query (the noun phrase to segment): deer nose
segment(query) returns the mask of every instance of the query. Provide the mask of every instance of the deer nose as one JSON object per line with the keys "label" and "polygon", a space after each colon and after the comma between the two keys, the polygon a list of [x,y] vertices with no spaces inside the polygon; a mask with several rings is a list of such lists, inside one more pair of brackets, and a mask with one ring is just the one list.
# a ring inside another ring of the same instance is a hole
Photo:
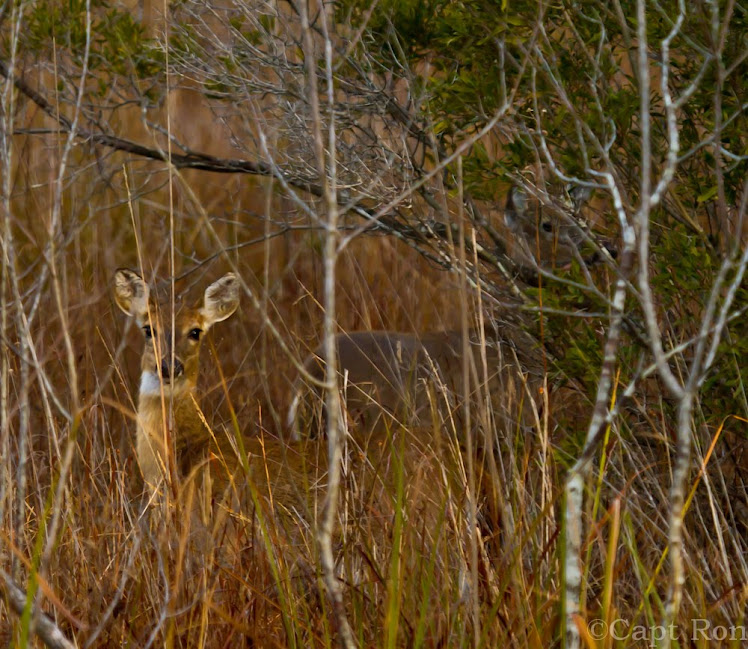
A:
{"label": "deer nose", "polygon": [[168,380],[177,378],[183,374],[184,368],[182,363],[178,358],[174,358],[173,371],[169,358],[162,358],[160,370],[162,378]]}

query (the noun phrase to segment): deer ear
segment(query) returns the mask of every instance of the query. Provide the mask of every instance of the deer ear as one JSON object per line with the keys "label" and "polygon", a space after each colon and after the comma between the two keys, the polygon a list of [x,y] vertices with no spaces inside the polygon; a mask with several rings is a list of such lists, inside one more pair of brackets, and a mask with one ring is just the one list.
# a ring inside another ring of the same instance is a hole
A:
{"label": "deer ear", "polygon": [[524,189],[514,184],[510,190],[508,195],[504,213],[504,218],[506,226],[514,231],[520,228],[521,223],[525,217],[528,203],[527,195]]}
{"label": "deer ear", "polygon": [[149,293],[149,287],[142,278],[135,272],[125,268],[121,268],[116,271],[114,278],[114,286],[115,300],[120,309],[128,315],[136,318],[140,324],[145,320],[147,316]]}
{"label": "deer ear", "polygon": [[239,303],[239,283],[235,273],[228,273],[206,288],[204,296],[204,303],[201,311],[204,321],[204,328],[206,330],[215,323],[225,320],[233,314],[237,308]]}

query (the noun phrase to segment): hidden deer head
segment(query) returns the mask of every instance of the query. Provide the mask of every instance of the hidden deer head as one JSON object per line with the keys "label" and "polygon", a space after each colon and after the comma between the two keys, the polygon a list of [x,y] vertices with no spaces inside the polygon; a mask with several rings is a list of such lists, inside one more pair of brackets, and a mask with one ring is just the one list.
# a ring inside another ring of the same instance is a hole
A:
{"label": "hidden deer head", "polygon": [[[508,194],[504,214],[504,221],[512,235],[520,257],[518,261],[545,268],[566,266],[575,258],[581,258],[579,250],[584,243],[593,241],[587,221],[582,215],[582,210],[592,194],[591,188],[568,184],[560,187],[555,184],[545,190],[543,182],[536,185],[532,182],[524,180],[513,185]],[[605,240],[597,245],[615,257],[615,248]],[[600,256],[597,252],[583,260],[588,264],[598,261]]]}

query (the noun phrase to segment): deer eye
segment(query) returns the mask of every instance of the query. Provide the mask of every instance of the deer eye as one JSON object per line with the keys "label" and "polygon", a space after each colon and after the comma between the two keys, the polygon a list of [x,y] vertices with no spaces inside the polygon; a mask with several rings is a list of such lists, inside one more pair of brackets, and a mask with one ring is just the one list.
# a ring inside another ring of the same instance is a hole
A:
{"label": "deer eye", "polygon": [[142,327],[146,340],[150,340],[155,336],[155,332],[150,325],[146,325]]}
{"label": "deer eye", "polygon": [[199,328],[194,328],[189,331],[188,335],[189,339],[193,340],[194,341],[199,341],[202,333],[202,330]]}
{"label": "deer eye", "polygon": [[551,222],[550,221],[546,221],[541,224],[541,226],[544,231],[549,233],[552,232],[553,227]]}

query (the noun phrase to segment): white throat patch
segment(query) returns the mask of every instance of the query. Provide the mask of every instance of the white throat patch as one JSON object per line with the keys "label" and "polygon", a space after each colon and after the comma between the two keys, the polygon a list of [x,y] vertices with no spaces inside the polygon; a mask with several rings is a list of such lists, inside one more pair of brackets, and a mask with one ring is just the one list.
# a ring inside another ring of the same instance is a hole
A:
{"label": "white throat patch", "polygon": [[163,392],[165,396],[176,395],[188,387],[187,381],[185,381],[183,376],[178,377],[175,383],[161,381],[159,376],[155,372],[145,371],[141,374],[139,393],[142,396],[160,396],[163,385]]}
{"label": "white throat patch", "polygon": [[[140,395],[157,396],[161,394],[161,383],[158,376],[153,372],[143,372],[141,376],[140,387],[139,389]],[[168,391],[169,387],[168,385],[164,385],[164,392]]]}

